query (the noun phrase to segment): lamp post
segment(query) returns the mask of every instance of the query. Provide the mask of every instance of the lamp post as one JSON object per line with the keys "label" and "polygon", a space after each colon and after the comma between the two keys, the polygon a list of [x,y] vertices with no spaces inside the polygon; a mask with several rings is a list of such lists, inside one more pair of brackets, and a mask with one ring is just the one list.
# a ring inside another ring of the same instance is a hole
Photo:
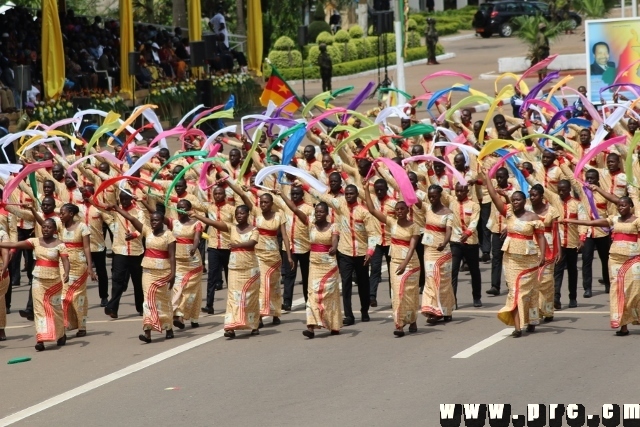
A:
{"label": "lamp post", "polygon": [[404,70],[404,50],[406,33],[405,35],[405,9],[404,11],[405,4],[405,0],[397,0],[394,27],[394,31],[396,35],[395,42],[397,60],[396,61],[397,69],[396,67],[397,79],[397,88],[402,91],[398,94],[398,104],[403,104],[407,101],[401,93],[406,91],[406,84]]}

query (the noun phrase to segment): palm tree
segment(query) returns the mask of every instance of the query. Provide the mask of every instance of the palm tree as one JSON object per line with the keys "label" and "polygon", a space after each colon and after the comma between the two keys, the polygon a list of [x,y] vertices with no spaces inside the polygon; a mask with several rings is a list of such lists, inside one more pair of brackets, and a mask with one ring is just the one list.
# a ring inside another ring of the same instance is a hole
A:
{"label": "palm tree", "polygon": [[529,46],[529,51],[527,58],[532,59],[534,58],[539,24],[544,23],[546,24],[545,36],[547,37],[550,43],[571,28],[569,22],[550,23],[542,15],[537,15],[535,16],[521,16],[514,18],[514,23],[518,30],[515,35]]}
{"label": "palm tree", "polygon": [[573,0],[572,4],[576,12],[582,15],[586,19],[599,19],[604,18],[609,15],[611,10],[614,6],[614,0]]}

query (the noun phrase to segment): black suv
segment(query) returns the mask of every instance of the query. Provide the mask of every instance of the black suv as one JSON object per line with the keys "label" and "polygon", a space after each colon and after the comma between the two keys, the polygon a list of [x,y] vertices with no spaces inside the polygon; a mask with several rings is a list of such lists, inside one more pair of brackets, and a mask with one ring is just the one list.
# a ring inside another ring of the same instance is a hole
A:
{"label": "black suv", "polygon": [[[478,11],[474,17],[473,23],[476,33],[480,34],[483,38],[488,38],[497,33],[502,37],[510,37],[515,29],[512,19],[518,16],[534,16],[539,14],[550,20],[548,4],[540,1],[490,1],[479,6]],[[569,17],[568,21],[573,29],[580,26],[582,18],[575,12],[569,12]],[[563,10],[558,10],[556,18],[558,21],[562,20]]]}

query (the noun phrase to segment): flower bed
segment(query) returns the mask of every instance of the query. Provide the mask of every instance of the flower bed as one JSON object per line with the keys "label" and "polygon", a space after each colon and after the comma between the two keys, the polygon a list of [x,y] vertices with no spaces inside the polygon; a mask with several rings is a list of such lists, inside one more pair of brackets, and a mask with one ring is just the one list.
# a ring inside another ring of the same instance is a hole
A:
{"label": "flower bed", "polygon": [[101,93],[66,93],[61,97],[57,99],[51,99],[47,101],[39,101],[36,105],[32,119],[46,125],[49,125],[60,120],[72,117],[78,110],[74,108],[72,100],[77,97],[90,98],[90,103],[89,108],[107,111],[114,111],[124,115],[129,109],[124,100],[120,96]]}

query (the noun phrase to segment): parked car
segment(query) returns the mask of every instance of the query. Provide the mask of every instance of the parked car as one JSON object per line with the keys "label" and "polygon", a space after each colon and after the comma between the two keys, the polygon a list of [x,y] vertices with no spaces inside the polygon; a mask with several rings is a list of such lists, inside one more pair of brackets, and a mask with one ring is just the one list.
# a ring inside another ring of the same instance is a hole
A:
{"label": "parked car", "polygon": [[[480,5],[473,21],[473,25],[477,33],[484,38],[488,38],[497,33],[502,37],[510,37],[516,29],[513,19],[519,16],[531,16],[540,15],[544,16],[547,20],[551,20],[548,4],[540,1],[518,1],[509,0],[505,1],[491,1]],[[569,17],[568,21],[572,29],[580,26],[582,19],[576,12],[569,12]],[[556,20],[562,20],[563,13],[561,10],[557,12]]]}

